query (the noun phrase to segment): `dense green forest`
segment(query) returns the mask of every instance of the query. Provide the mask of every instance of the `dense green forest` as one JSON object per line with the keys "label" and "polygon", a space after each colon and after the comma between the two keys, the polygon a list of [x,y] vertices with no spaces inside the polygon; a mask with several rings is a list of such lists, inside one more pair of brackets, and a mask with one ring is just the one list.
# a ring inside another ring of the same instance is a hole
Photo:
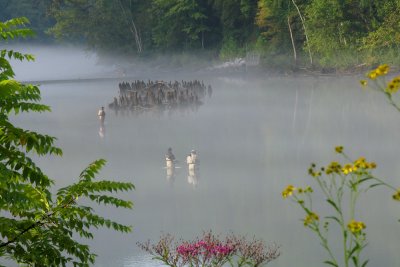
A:
{"label": "dense green forest", "polygon": [[297,66],[348,69],[373,65],[383,61],[392,64],[399,64],[400,28],[400,0],[15,0],[11,1],[0,0],[0,20],[6,20],[13,17],[26,16],[32,22],[32,27],[38,34],[40,41],[56,41],[82,43],[99,52],[111,52],[145,58],[155,54],[192,52],[197,51],[214,58],[227,59],[245,56],[247,52],[255,51],[261,55],[262,64],[269,66]]}

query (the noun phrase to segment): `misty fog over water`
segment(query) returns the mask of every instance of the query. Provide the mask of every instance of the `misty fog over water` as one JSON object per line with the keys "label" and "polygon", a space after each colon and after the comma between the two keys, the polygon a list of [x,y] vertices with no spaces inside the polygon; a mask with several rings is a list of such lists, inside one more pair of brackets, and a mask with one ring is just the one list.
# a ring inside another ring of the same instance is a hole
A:
{"label": "misty fog over water", "polygon": [[8,46],[8,48],[24,53],[35,55],[35,61],[31,62],[25,61],[22,62],[14,60],[11,61],[16,75],[16,79],[24,81],[37,81],[79,79],[86,79],[104,77],[111,77],[116,74],[116,65],[106,66],[99,64],[99,58],[95,53],[71,46],[66,46],[60,47],[48,45],[48,46],[30,45],[32,46],[20,46],[12,47]]}
{"label": "misty fog over water", "polygon": [[[55,181],[57,189],[75,181],[84,167],[97,158],[106,158],[107,164],[100,174],[100,178],[134,182],[136,191],[120,195],[134,201],[134,209],[127,211],[101,207],[98,213],[134,227],[131,234],[120,234],[104,228],[95,232],[95,239],[87,241],[98,256],[95,266],[159,266],[137,247],[136,242],[150,239],[156,242],[161,233],[170,233],[179,238],[193,238],[208,230],[220,234],[235,233],[263,239],[268,244],[276,243],[281,246],[282,255],[268,265],[281,267],[296,266],[319,267],[327,256],[316,237],[302,225],[304,214],[294,203],[282,199],[281,192],[289,184],[300,186],[313,184],[306,171],[312,161],[322,166],[339,157],[334,153],[334,146],[343,145],[348,155],[357,158],[361,155],[378,164],[375,174],[398,186],[400,167],[398,160],[400,123],[400,114],[385,102],[384,96],[370,90],[362,90],[358,84],[359,77],[310,77],[256,76],[245,72],[221,74],[203,72],[191,73],[155,71],[123,78],[114,66],[99,66],[95,55],[72,49],[62,50],[37,48],[27,51],[36,54],[37,63],[14,63],[17,79],[34,81],[113,77],[117,79],[54,83],[44,83],[40,86],[44,103],[51,106],[53,112],[41,114],[24,114],[13,119],[18,126],[56,136],[64,154],[61,158],[35,157],[40,167]],[[203,104],[196,109],[185,109],[168,112],[116,113],[107,107],[118,94],[118,82],[137,80],[175,81],[199,79],[213,87],[213,95],[203,100]],[[369,245],[365,250],[371,266],[398,266],[400,259],[398,251],[400,207],[391,198],[390,192],[383,188],[378,188],[361,197],[358,216],[367,223]],[[167,176],[164,156],[168,147],[172,147],[174,154],[180,162],[172,177]],[[184,158],[194,148],[200,160],[199,169],[193,177],[188,171]],[[106,107],[105,127],[101,130],[96,111],[102,106]],[[321,195],[320,199],[314,203],[321,216],[328,215]]]}

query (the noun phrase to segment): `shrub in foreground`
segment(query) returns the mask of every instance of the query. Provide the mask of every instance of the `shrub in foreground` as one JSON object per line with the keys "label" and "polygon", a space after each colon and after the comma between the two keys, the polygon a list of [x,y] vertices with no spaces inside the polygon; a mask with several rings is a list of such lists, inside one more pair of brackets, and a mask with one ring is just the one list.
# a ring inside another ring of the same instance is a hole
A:
{"label": "shrub in foreground", "polygon": [[152,244],[148,241],[144,243],[138,243],[139,247],[153,256],[153,259],[161,261],[167,266],[176,267],[190,266],[197,267],[203,266],[206,267],[219,267],[224,265],[234,267],[255,266],[263,266],[276,259],[280,256],[279,248],[276,244],[266,247],[263,241],[254,238],[249,240],[242,236],[237,236],[233,234],[229,235],[225,239],[221,239],[211,232],[204,232],[202,236],[189,241],[180,240],[178,243],[173,236],[169,234],[163,235],[157,243]]}

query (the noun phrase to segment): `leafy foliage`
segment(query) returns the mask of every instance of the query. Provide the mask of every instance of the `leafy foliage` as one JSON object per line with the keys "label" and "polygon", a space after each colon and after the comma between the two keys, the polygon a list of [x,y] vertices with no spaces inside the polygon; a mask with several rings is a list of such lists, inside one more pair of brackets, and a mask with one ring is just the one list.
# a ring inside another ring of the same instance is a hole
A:
{"label": "leafy foliage", "polygon": [[[153,39],[156,46],[167,48],[181,48],[186,42],[188,46],[197,47],[201,47],[202,45],[204,33],[210,30],[205,23],[207,17],[205,14],[205,10],[200,4],[195,1],[189,0],[180,1],[158,0],[154,0],[153,3],[151,12],[157,16],[154,16],[155,20],[153,32]],[[201,40],[196,44],[196,42],[197,40]]]}
{"label": "leafy foliage", "polygon": [[[50,107],[40,104],[40,91],[37,86],[23,84],[13,79],[14,73],[8,59],[33,60],[33,56],[24,54],[11,50],[2,50],[0,54],[0,212],[0,257],[10,258],[19,263],[44,266],[65,266],[69,262],[76,266],[87,266],[95,261],[95,255],[90,251],[89,247],[75,240],[76,235],[86,238],[93,238],[90,228],[106,227],[122,232],[129,232],[131,227],[97,215],[92,207],[80,205],[79,201],[84,198],[98,204],[132,209],[133,203],[116,197],[111,193],[134,190],[133,184],[113,181],[96,181],[96,176],[106,161],[102,159],[93,162],[81,173],[77,182],[59,190],[54,197],[50,190],[54,182],[46,176],[30,157],[27,153],[35,153],[42,156],[49,155],[62,155],[62,150],[54,145],[56,138],[16,127],[10,121],[9,115],[24,112],[41,112],[50,111]],[[24,18],[16,18],[0,24],[0,34],[4,40],[30,35],[31,31],[24,26],[29,22]]]}
{"label": "leafy foliage", "polygon": [[398,48],[399,38],[399,24],[397,19],[400,8],[400,2],[396,0],[244,0],[237,1],[225,0],[98,0],[17,0],[0,2],[0,19],[8,19],[10,15],[19,16],[23,15],[33,19],[35,30],[42,34],[42,40],[45,31],[58,40],[73,42],[84,43],[98,52],[105,53],[111,52],[134,56],[149,55],[160,52],[176,52],[206,49],[223,59],[229,55],[242,56],[256,47],[268,59],[270,65],[278,65],[282,58],[289,58],[295,53],[295,64],[342,68],[358,65],[372,65],[383,62],[396,64],[400,56]]}
{"label": "leafy foliage", "polygon": [[0,1],[0,21],[6,21],[16,17],[24,17],[28,18],[30,22],[30,26],[39,38],[35,39],[35,41],[42,42],[50,42],[50,36],[46,35],[45,32],[52,25],[53,21],[47,14],[47,9],[51,4],[52,0],[15,0],[13,1]]}

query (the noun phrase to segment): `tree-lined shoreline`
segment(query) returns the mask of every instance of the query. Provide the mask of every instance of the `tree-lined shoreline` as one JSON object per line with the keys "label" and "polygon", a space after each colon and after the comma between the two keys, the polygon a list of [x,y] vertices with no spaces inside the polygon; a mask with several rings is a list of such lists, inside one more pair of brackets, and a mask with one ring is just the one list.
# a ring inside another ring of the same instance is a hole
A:
{"label": "tree-lined shoreline", "polygon": [[133,59],[152,59],[160,55],[173,54],[178,58],[185,53],[199,53],[207,59],[224,61],[240,57],[245,57],[248,52],[257,52],[260,56],[260,67],[265,68],[298,71],[302,69],[317,70],[327,73],[338,72],[342,73],[368,69],[383,62],[394,65],[399,63],[400,24],[396,18],[400,10],[400,0],[345,1],[339,0],[324,1],[320,0],[243,0],[239,1],[223,0],[186,0],[182,1],[172,0],[108,0],[43,0],[33,1],[21,0],[6,2],[0,5],[0,20],[5,20],[18,16],[24,16],[31,20],[32,27],[38,34],[38,41],[82,44],[102,55],[107,54],[123,55]]}

